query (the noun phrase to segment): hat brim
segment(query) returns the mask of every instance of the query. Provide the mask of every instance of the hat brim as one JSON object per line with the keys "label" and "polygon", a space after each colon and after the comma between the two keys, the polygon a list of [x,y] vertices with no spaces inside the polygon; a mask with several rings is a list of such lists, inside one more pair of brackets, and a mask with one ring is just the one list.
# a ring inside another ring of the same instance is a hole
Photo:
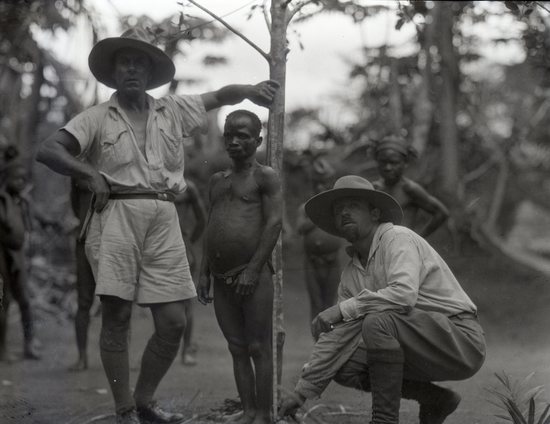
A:
{"label": "hat brim", "polygon": [[313,223],[323,230],[329,233],[338,236],[342,236],[336,227],[334,218],[332,205],[336,200],[347,197],[356,197],[363,198],[381,211],[380,222],[391,222],[394,224],[400,224],[403,219],[403,213],[401,208],[397,201],[391,196],[384,192],[376,190],[350,188],[336,188],[320,193],[308,200],[305,205],[305,209],[306,213]]}
{"label": "hat brim", "polygon": [[173,61],[160,49],[148,43],[142,41],[129,38],[117,37],[110,37],[102,40],[95,44],[90,53],[88,60],[89,68],[96,79],[107,86],[113,88],[117,88],[113,73],[114,67],[114,56],[116,52],[122,48],[133,48],[144,52],[150,57],[153,67],[151,73],[151,77],[146,89],[154,89],[171,81],[175,74],[175,67]]}

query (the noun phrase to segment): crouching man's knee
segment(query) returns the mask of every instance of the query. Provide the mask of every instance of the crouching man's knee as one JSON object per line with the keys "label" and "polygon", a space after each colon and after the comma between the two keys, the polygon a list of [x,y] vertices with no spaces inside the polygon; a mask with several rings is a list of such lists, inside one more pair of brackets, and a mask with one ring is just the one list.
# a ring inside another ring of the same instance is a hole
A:
{"label": "crouching man's knee", "polygon": [[367,350],[380,349],[400,349],[400,344],[397,339],[397,332],[393,316],[394,312],[379,312],[366,315],[363,320],[362,331],[363,340],[366,346]]}

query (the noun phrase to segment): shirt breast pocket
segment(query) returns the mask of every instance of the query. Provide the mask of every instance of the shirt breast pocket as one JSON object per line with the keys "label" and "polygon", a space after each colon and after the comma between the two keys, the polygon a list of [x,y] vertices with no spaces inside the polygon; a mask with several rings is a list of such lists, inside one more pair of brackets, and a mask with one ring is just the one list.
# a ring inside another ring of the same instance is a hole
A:
{"label": "shirt breast pocket", "polygon": [[181,136],[173,133],[169,128],[162,126],[159,127],[160,135],[160,150],[165,168],[170,172],[174,172],[179,170],[183,170],[184,154],[183,140]]}
{"label": "shirt breast pocket", "polygon": [[114,172],[126,166],[132,162],[132,150],[128,132],[125,130],[121,130],[122,131],[106,132],[104,135],[100,143],[101,147],[101,162],[106,172]]}

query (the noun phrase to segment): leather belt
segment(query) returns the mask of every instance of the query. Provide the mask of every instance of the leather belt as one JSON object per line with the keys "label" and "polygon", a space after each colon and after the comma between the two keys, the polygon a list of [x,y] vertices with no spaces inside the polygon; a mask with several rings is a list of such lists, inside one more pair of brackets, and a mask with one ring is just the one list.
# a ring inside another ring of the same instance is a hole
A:
{"label": "leather belt", "polygon": [[165,201],[174,202],[176,197],[173,193],[165,192],[143,192],[141,193],[112,193],[109,195],[109,199],[147,199],[160,200]]}

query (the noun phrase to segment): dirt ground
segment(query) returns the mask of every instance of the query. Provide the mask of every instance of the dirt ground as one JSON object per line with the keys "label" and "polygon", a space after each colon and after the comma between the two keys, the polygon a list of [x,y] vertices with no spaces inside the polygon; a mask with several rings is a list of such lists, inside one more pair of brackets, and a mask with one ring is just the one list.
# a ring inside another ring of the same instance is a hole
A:
{"label": "dirt ground", "polygon": [[[446,422],[450,424],[491,424],[505,422],[494,415],[500,411],[487,401],[490,397],[484,388],[497,384],[494,373],[504,370],[514,378],[520,379],[534,371],[530,385],[543,385],[547,388],[540,401],[550,400],[550,306],[550,282],[548,278],[519,269],[496,258],[477,252],[467,257],[446,256],[462,284],[478,305],[488,341],[488,356],[485,364],[477,375],[467,381],[442,384],[455,388],[464,398],[458,409]],[[0,424],[59,424],[114,423],[111,399],[101,367],[97,344],[100,319],[93,317],[90,333],[90,370],[79,373],[69,373],[66,368],[75,360],[76,352],[72,323],[48,315],[41,318],[38,325],[44,356],[42,361],[17,361],[10,363],[0,363]],[[209,422],[205,415],[222,406],[225,399],[237,399],[237,394],[232,375],[231,359],[211,308],[196,303],[196,341],[199,347],[198,365],[186,368],[176,359],[156,394],[161,403],[185,411],[189,422]],[[285,287],[285,309],[286,341],[284,353],[283,386],[291,390],[303,363],[307,360],[312,343],[309,331],[307,299],[302,276],[298,241],[286,246]],[[370,395],[331,384],[321,399],[307,404],[317,422],[364,423],[369,421]],[[136,378],[141,352],[153,328],[148,310],[136,308],[133,318],[131,341],[132,383]],[[21,338],[17,308],[12,307],[9,336],[12,353],[21,357]],[[403,400],[401,411],[401,424],[417,423],[417,404]],[[314,422],[308,417],[305,422]]]}

